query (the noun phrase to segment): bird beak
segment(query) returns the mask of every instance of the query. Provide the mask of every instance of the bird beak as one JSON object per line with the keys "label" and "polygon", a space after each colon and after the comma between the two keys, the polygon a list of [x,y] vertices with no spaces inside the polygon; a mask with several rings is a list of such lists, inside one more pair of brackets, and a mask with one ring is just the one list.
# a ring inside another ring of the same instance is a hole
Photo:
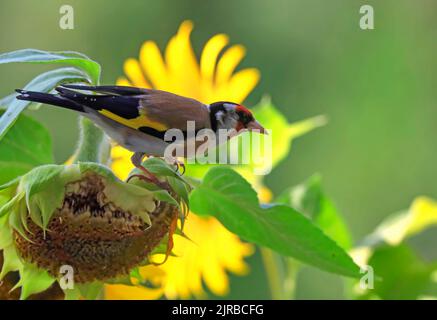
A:
{"label": "bird beak", "polygon": [[268,135],[268,133],[265,128],[260,125],[260,123],[254,120],[254,121],[249,122],[246,127],[249,131],[259,131],[259,133]]}

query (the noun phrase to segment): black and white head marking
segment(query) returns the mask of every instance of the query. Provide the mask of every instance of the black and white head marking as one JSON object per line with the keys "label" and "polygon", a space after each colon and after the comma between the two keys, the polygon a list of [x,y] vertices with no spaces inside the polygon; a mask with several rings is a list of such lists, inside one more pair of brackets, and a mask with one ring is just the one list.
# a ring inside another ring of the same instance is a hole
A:
{"label": "black and white head marking", "polygon": [[235,109],[236,105],[235,103],[227,102],[217,102],[208,106],[210,111],[211,128],[215,131],[219,129],[234,129],[236,126],[239,118],[237,113]]}

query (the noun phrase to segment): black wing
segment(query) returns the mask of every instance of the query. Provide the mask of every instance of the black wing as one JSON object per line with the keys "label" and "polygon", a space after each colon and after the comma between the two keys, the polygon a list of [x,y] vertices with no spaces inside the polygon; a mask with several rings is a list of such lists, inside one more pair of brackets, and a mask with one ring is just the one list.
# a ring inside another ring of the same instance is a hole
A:
{"label": "black wing", "polygon": [[[139,102],[140,98],[136,97],[132,94],[128,95],[120,95],[114,94],[98,95],[86,94],[67,89],[64,86],[55,88],[59,95],[64,98],[97,111],[100,111],[104,109],[125,119],[133,119],[139,117]],[[79,86],[73,86],[85,90],[92,90],[84,88],[93,88],[95,87]]]}
{"label": "black wing", "polygon": [[100,93],[107,93],[111,94],[124,96],[143,95],[148,94],[151,90],[149,89],[133,87],[123,86],[91,86],[79,85],[64,84],[62,87],[71,89],[80,90],[92,91]]}

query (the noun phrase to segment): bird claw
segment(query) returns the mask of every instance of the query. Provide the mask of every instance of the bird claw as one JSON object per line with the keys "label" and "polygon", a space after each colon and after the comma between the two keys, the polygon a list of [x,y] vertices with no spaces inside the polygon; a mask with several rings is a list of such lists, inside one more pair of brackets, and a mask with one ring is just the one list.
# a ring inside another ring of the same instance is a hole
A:
{"label": "bird claw", "polygon": [[[186,168],[184,162],[176,160],[174,160],[173,164],[176,168],[175,171],[180,173],[180,175],[184,175],[184,174],[186,170]],[[182,172],[178,169],[182,168]]]}
{"label": "bird claw", "polygon": [[155,185],[161,189],[169,190],[167,189],[169,189],[168,185],[164,182],[159,181],[155,176],[156,179],[152,178],[142,174],[135,174],[130,176],[129,176],[126,182],[128,182],[132,179],[134,178],[138,178],[139,179]]}
{"label": "bird claw", "polygon": [[154,184],[160,188],[163,189],[168,190],[169,187],[167,183],[163,182],[162,182],[153,174],[143,166],[141,165],[140,165],[136,167],[144,173],[142,174],[135,174],[128,177],[127,182],[128,182],[133,178],[137,178],[144,181]]}

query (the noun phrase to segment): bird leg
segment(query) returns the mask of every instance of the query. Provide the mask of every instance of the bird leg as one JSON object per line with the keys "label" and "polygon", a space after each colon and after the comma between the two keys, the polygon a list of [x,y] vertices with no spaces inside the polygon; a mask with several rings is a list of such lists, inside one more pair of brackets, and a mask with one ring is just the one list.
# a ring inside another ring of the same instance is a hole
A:
{"label": "bird leg", "polygon": [[139,174],[136,174],[129,177],[127,181],[129,181],[133,178],[136,177],[140,179],[154,184],[161,188],[167,189],[167,186],[158,179],[155,175],[145,168],[142,164],[142,160],[145,155],[145,154],[140,152],[136,152],[132,155],[131,160],[132,164],[141,171],[143,172],[143,175]]}
{"label": "bird leg", "polygon": [[[136,152],[131,156],[131,161],[135,167],[142,171],[144,175],[139,174],[133,175],[128,178],[128,181],[134,177],[153,183],[159,187],[164,189],[169,190],[169,185],[158,180],[159,179],[142,165],[142,160],[145,154],[140,152]],[[178,216],[176,215],[172,220],[169,227],[167,247],[164,260],[161,264],[165,262],[170,254],[174,246],[174,242],[173,237],[176,231],[177,227]],[[184,163],[180,161],[175,158],[173,163],[179,171],[179,167],[183,168],[182,174],[185,173],[185,167]]]}
{"label": "bird leg", "polygon": [[[184,175],[186,169],[185,165],[183,161],[179,161],[179,160],[175,158],[174,160],[173,158],[173,164],[176,168],[176,172],[178,172],[182,175]],[[182,171],[178,170],[181,168],[182,168]]]}

